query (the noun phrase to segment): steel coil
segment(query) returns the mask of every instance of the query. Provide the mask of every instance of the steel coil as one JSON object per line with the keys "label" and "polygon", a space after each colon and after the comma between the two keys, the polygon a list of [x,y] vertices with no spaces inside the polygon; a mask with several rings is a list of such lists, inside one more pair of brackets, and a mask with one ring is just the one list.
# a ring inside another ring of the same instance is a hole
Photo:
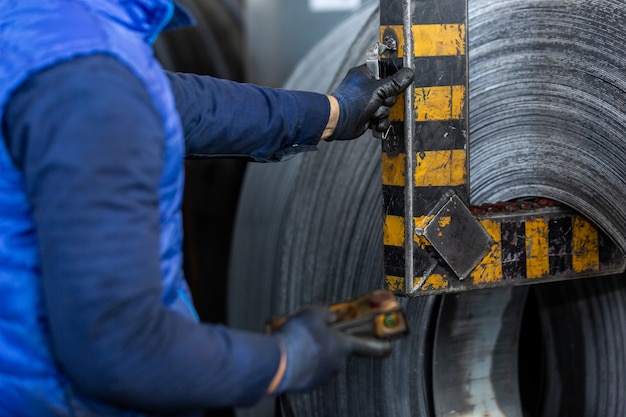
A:
{"label": "steel coil", "polygon": [[[379,361],[357,358],[350,362],[347,371],[315,391],[291,397],[298,416],[601,416],[622,417],[625,413],[626,292],[621,275],[558,284],[404,300],[412,330],[409,338],[395,343],[392,357]],[[478,203],[537,196],[559,200],[588,216],[626,249],[626,217],[620,209],[626,201],[624,140],[626,77],[622,44],[626,34],[626,4],[615,1],[470,0],[470,166],[472,202]],[[261,330],[264,318],[293,311],[303,304],[338,301],[382,286],[382,200],[380,182],[380,143],[368,137],[353,142],[321,144],[318,152],[301,155],[281,164],[249,166],[241,197],[234,240],[229,291],[229,322],[236,327]],[[345,21],[303,60],[286,87],[330,92],[349,68],[362,62],[364,49],[377,40],[377,11],[369,6]],[[262,410],[237,410],[240,416],[271,416],[271,403]]]}
{"label": "steel coil", "polygon": [[474,203],[531,196],[549,197],[563,202],[591,218],[611,236],[626,251],[626,211],[622,210],[626,196],[626,55],[624,48],[626,4],[620,0],[566,0],[519,0],[497,1],[479,0],[470,2],[470,115],[471,130],[470,171],[472,199]]}

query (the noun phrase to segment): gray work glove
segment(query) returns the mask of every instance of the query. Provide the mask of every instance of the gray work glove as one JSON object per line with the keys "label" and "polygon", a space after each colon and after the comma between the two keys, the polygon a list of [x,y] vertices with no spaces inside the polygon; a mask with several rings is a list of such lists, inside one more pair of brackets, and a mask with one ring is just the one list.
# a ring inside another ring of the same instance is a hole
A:
{"label": "gray work glove", "polygon": [[350,356],[354,354],[365,356],[383,357],[391,353],[391,341],[347,335],[332,328],[327,325],[336,319],[335,314],[325,307],[309,307],[302,310],[290,318],[277,330],[276,335],[283,343],[286,353],[286,368],[284,376],[276,392],[299,391],[312,389],[324,382],[345,367]]}
{"label": "gray work glove", "polygon": [[389,122],[390,107],[395,103],[397,95],[402,92],[413,82],[414,74],[412,69],[408,68],[401,69],[391,76],[380,80],[375,80],[364,63],[363,65],[350,69],[336,91],[330,93],[338,100],[340,112],[337,125],[329,140],[345,140],[360,137],[370,127],[382,133],[388,128]]}

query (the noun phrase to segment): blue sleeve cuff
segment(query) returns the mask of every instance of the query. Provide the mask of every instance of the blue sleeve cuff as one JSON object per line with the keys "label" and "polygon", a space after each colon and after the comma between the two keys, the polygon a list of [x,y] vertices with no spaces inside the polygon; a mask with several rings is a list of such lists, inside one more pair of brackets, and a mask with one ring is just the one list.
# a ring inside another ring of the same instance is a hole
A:
{"label": "blue sleeve cuff", "polygon": [[[281,353],[278,339],[274,337],[233,329],[229,329],[232,345],[232,357],[237,359],[237,367],[233,371],[234,374],[245,375],[247,379],[245,384],[241,384],[241,394],[232,396],[239,399],[238,404],[251,405],[255,404],[265,396],[268,388],[279,367]],[[239,387],[233,387],[235,390]]]}
{"label": "blue sleeve cuff", "polygon": [[330,113],[330,104],[328,99],[325,95],[313,92],[299,91],[289,91],[293,98],[297,106],[297,111],[296,115],[298,122],[297,121],[296,133],[286,145],[275,154],[276,159],[280,159],[287,155],[305,151],[316,150],[324,130],[328,122]]}

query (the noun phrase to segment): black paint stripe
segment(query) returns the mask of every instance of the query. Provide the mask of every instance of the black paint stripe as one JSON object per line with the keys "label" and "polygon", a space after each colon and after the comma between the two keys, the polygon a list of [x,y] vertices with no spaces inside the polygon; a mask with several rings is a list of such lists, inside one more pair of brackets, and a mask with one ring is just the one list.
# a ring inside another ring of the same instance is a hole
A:
{"label": "black paint stripe", "polygon": [[608,237],[602,232],[598,230],[598,237],[599,259],[601,267],[611,263],[613,259],[612,243]]}
{"label": "black paint stripe", "polygon": [[[414,206],[415,210],[412,217],[417,217],[430,214],[435,207],[447,191],[451,190],[455,192],[462,200],[467,201],[468,198],[466,186],[457,186],[453,187],[426,187],[414,188]],[[383,185],[383,200],[384,214],[404,217],[404,187]]]}
{"label": "black paint stripe", "polygon": [[[466,0],[413,0],[415,6],[412,18],[413,24],[442,24],[446,23],[453,24],[466,22]],[[402,25],[403,7],[403,0],[386,0],[381,3],[380,21],[382,25]]]}
{"label": "black paint stripe", "polygon": [[[440,265],[434,256],[430,254],[428,250],[424,250],[418,248],[414,251],[413,260],[415,277],[422,277],[426,272],[443,274],[450,276],[452,272]],[[384,271],[385,275],[400,277],[405,277],[405,260],[403,247],[389,246],[384,246]],[[433,264],[437,267],[433,271]]]}
{"label": "black paint stripe", "polygon": [[415,74],[414,87],[418,88],[422,87],[462,85],[466,84],[466,56],[444,56],[442,57],[416,57],[414,66],[415,70]]}
{"label": "black paint stripe", "polygon": [[417,148],[424,150],[445,150],[466,149],[466,133],[465,121],[461,120],[450,120],[448,121],[433,121],[416,123],[415,128],[415,132],[417,140]]}
{"label": "black paint stripe", "polygon": [[405,200],[404,193],[404,187],[385,185],[383,185],[383,209],[385,215],[391,215],[395,216],[404,217]]}
{"label": "black paint stripe", "polygon": [[[467,76],[466,57],[462,56],[445,56],[423,57],[415,57],[414,74],[415,72],[414,87],[417,88],[439,86],[465,85]],[[394,73],[403,66],[402,58],[390,58],[382,60],[381,71],[381,77],[385,77]]]}
{"label": "black paint stripe", "polygon": [[384,246],[384,267],[385,275],[389,275],[399,277],[405,277],[404,252],[404,247],[388,246]]}
{"label": "black paint stripe", "polygon": [[520,279],[526,277],[526,250],[525,227],[525,223],[519,222],[503,222],[501,226],[502,269],[504,279]]}
{"label": "black paint stripe", "polygon": [[572,217],[564,217],[549,220],[548,241],[549,247],[548,251],[549,257],[549,266],[550,274],[553,275],[572,269]]}
{"label": "black paint stripe", "polygon": [[[464,120],[450,120],[448,121],[436,121],[420,122],[415,124],[416,147],[420,150],[433,150],[431,151],[467,149],[466,137],[467,133]],[[393,136],[388,136],[387,140],[382,140],[382,149],[392,157],[400,153],[405,153],[404,130],[402,122],[392,122],[393,130]]]}

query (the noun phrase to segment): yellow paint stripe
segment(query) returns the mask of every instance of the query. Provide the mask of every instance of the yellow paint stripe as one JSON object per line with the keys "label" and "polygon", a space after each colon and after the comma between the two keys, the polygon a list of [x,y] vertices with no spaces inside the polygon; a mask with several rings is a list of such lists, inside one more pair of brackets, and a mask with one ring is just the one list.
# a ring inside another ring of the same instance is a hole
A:
{"label": "yellow paint stripe", "polygon": [[383,185],[397,186],[404,187],[405,183],[405,166],[406,154],[400,154],[393,156],[388,155],[387,153],[382,153],[382,181]]}
{"label": "yellow paint stripe", "polygon": [[464,24],[433,24],[429,25],[414,25],[412,28],[414,43],[414,55],[417,57],[440,56],[450,56],[465,55],[465,44],[466,30]]}
{"label": "yellow paint stripe", "polygon": [[[404,217],[389,215],[385,216],[383,228],[383,237],[384,245],[389,246],[404,247],[405,237],[404,231],[405,227]],[[423,229],[434,218],[434,214],[427,216],[422,216],[414,218],[414,227]],[[419,243],[422,249],[423,249],[431,244],[423,237],[413,234],[414,240]]]}
{"label": "yellow paint stripe", "polygon": [[405,93],[403,92],[397,96],[396,101],[390,109],[390,115],[389,117],[391,121],[404,123],[405,118],[404,111],[405,107],[404,103],[405,99]]}
{"label": "yellow paint stripe", "polygon": [[538,218],[533,220],[528,220],[525,222],[526,244],[526,260],[527,278],[532,279],[540,278],[549,273],[549,255],[548,250],[549,246],[548,237],[548,224],[545,219]]}
{"label": "yellow paint stripe", "polygon": [[[451,86],[442,86],[422,87],[414,90],[415,97],[414,104],[416,116],[416,121],[420,122],[435,121],[458,120],[465,118],[464,112],[466,96],[466,88],[462,85],[455,85]],[[399,99],[396,103],[390,110],[390,121],[400,122],[404,120],[404,101]]]}
{"label": "yellow paint stripe", "polygon": [[481,220],[480,222],[492,238],[494,242],[490,251],[479,263],[470,275],[473,282],[476,285],[501,281],[503,276],[502,267],[501,234],[500,223],[490,220]]}
{"label": "yellow paint stripe", "polygon": [[467,159],[465,150],[448,150],[446,151],[428,151],[417,155],[417,165],[414,176],[414,184],[416,187],[439,186],[456,186],[466,184],[466,167]]}
{"label": "yellow paint stripe", "polygon": [[385,288],[391,291],[404,291],[404,284],[405,280],[404,277],[400,277],[392,276],[389,275],[385,277]]}
{"label": "yellow paint stripe", "polygon": [[[433,274],[428,277],[424,283],[421,288],[422,291],[435,290],[441,290],[449,287],[450,284],[448,280],[445,276],[438,274]],[[385,288],[391,291],[401,292],[405,292],[405,279],[406,278],[388,275],[385,278]],[[414,280],[414,284],[418,284],[421,280],[419,277]]]}
{"label": "yellow paint stripe", "polygon": [[435,121],[464,119],[463,111],[465,102],[465,86],[459,85],[457,86],[442,86],[422,88],[416,89],[415,101],[416,121]]}
{"label": "yellow paint stripe", "polygon": [[428,277],[420,289],[424,291],[429,290],[439,290],[444,289],[449,287],[449,283],[446,277],[442,275],[438,274],[433,274]]}
{"label": "yellow paint stripe", "polygon": [[[412,32],[414,43],[414,49],[413,54],[417,57],[450,56],[465,55],[466,51],[465,43],[466,35],[466,29],[464,24],[430,24],[426,25],[413,25]],[[394,32],[398,42],[398,58],[403,58],[405,50],[405,41],[403,31],[403,27],[399,25],[381,26],[380,30],[381,34],[381,42],[384,42],[384,32],[390,30]]]}
{"label": "yellow paint stripe", "polygon": [[389,215],[385,216],[385,220],[383,228],[384,245],[391,246],[395,246],[402,247],[405,241],[404,232],[405,223],[403,217]]}
{"label": "yellow paint stripe", "polygon": [[[446,150],[444,151],[429,151],[416,155],[418,163],[414,175],[414,185],[417,187],[434,186],[454,186],[466,184],[466,174],[467,156],[465,150]],[[405,161],[406,157],[403,153],[392,157],[383,152],[382,159],[382,185],[405,187]]]}
{"label": "yellow paint stripe", "polygon": [[572,266],[575,272],[592,271],[597,271],[600,269],[599,250],[599,242],[598,231],[591,223],[581,216],[575,216],[573,224],[572,251]]}

